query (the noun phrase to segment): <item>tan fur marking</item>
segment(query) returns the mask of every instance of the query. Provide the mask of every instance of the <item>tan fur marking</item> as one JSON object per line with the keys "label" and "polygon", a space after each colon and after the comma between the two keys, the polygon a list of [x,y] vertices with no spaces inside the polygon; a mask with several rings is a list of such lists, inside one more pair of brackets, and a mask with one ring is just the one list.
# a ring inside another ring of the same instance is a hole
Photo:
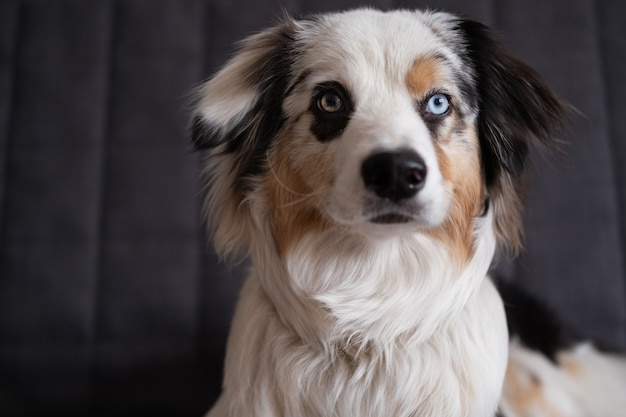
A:
{"label": "tan fur marking", "polygon": [[499,243],[504,247],[509,249],[512,255],[517,255],[522,248],[523,229],[522,226],[522,213],[524,209],[524,203],[521,197],[521,189],[523,180],[515,180],[507,173],[503,173],[494,185],[490,194],[492,207],[494,215],[495,232]]}
{"label": "tan fur marking", "polygon": [[330,227],[330,221],[325,217],[317,206],[318,193],[331,182],[330,174],[331,170],[328,156],[324,154],[313,155],[294,163],[289,145],[289,141],[278,138],[276,144],[268,155],[270,166],[265,183],[271,219],[271,229],[278,253],[282,256],[307,233],[314,231],[322,231]]}
{"label": "tan fur marking", "polygon": [[[465,265],[472,255],[474,249],[473,222],[475,217],[480,214],[484,201],[483,182],[479,159],[478,139],[474,133],[468,136],[464,131],[469,128],[456,112],[453,112],[440,128],[445,130],[439,135],[435,147],[441,172],[452,196],[451,206],[449,216],[442,225],[428,232],[433,237],[445,243],[452,251],[460,266]],[[407,85],[410,92],[414,97],[423,98],[435,89],[440,88],[448,82],[442,63],[435,57],[424,57],[417,60],[407,74]],[[460,133],[463,138],[457,137],[456,132]]]}
{"label": "tan fur marking", "polygon": [[452,192],[450,211],[448,217],[442,225],[428,232],[433,237],[445,243],[452,251],[460,266],[465,265],[472,255],[474,248],[474,219],[483,211],[484,198],[483,183],[479,160],[479,153],[474,134],[471,143],[455,143],[459,140],[455,138],[448,138],[444,141],[446,145],[435,143],[435,147],[441,172],[445,182]]}
{"label": "tan fur marking", "polygon": [[445,78],[440,68],[441,65],[436,58],[431,57],[419,58],[408,72],[406,82],[410,93],[414,96],[418,97],[422,97],[429,93],[432,89],[434,87],[442,84]]}
{"label": "tan fur marking", "polygon": [[569,357],[559,357],[558,360],[559,365],[563,370],[565,372],[569,374],[574,377],[581,377],[583,373],[583,369],[581,367],[580,363],[573,358]]}
{"label": "tan fur marking", "polygon": [[540,411],[540,415],[552,417],[566,417],[552,406],[544,394],[541,381],[536,375],[530,374],[517,364],[509,362],[506,372],[504,385],[505,389],[504,395],[510,406],[515,410],[517,414],[522,416],[533,415],[536,410]]}

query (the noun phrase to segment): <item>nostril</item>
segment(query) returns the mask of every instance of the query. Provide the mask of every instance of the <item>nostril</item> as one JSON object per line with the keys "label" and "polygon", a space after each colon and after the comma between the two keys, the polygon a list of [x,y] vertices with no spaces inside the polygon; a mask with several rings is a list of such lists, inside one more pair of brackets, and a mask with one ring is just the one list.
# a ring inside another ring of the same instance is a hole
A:
{"label": "nostril", "polygon": [[398,151],[396,152],[380,152],[373,154],[366,159],[362,166],[361,172],[366,188],[372,191],[378,196],[395,202],[413,197],[424,186],[427,174],[426,166],[422,158],[414,152],[410,151]]}
{"label": "nostril", "polygon": [[406,182],[406,186],[411,189],[415,189],[417,191],[423,187],[425,181],[426,175],[426,168],[422,160],[408,160],[404,168],[404,181]]}

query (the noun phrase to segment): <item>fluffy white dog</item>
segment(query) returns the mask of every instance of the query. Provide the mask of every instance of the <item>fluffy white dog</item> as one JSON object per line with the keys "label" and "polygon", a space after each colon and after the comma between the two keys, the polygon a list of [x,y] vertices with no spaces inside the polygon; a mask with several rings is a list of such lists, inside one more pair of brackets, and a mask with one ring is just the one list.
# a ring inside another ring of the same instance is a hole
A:
{"label": "fluffy white dog", "polygon": [[223,393],[208,415],[212,417],[488,417],[495,415],[507,364],[507,327],[501,298],[487,275],[496,246],[516,250],[520,245],[521,179],[529,146],[534,142],[550,145],[563,117],[562,105],[534,70],[507,52],[484,25],[443,13],[362,9],[283,22],[246,40],[234,58],[201,88],[193,123],[193,145],[206,154],[207,197],[204,211],[213,228],[216,248],[224,256],[243,254],[251,258],[253,268],[241,294],[228,343]]}

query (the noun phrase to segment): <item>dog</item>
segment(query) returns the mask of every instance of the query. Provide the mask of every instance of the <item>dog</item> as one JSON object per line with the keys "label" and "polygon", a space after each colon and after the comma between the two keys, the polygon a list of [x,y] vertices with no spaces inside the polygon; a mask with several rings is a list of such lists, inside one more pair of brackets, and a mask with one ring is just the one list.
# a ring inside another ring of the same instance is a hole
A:
{"label": "dog", "polygon": [[503,301],[488,274],[496,250],[515,253],[521,246],[523,187],[529,149],[536,145],[554,148],[565,114],[564,105],[536,71],[510,53],[486,25],[445,13],[428,11],[358,9],[297,19],[286,17],[277,25],[246,39],[234,57],[199,89],[191,128],[192,146],[203,154],[206,197],[203,213],[211,227],[216,251],[226,259],[249,257],[252,267],[239,298],[228,342],[222,394],[209,413],[210,417],[297,416],[494,417],[506,374],[509,341]]}

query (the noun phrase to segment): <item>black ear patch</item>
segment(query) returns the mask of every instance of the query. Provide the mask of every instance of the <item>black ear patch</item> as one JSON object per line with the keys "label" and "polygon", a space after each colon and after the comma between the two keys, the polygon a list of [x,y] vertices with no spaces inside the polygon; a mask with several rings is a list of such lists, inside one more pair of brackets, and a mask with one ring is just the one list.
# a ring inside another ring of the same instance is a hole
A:
{"label": "black ear patch", "polygon": [[502,168],[513,177],[519,176],[523,170],[530,145],[535,139],[551,148],[556,147],[555,137],[563,126],[564,110],[560,101],[534,69],[510,53],[487,26],[473,21],[461,20],[458,27],[465,41],[465,57],[475,70],[476,84],[479,108],[478,127],[486,179],[488,186],[495,181]]}
{"label": "black ear patch", "polygon": [[202,119],[200,115],[193,116],[191,127],[191,137],[193,149],[197,151],[211,149],[219,145],[221,142],[220,138],[215,129],[210,127],[208,123]]}
{"label": "black ear patch", "polygon": [[273,139],[285,123],[282,105],[287,89],[295,53],[295,33],[298,29],[294,21],[288,20],[277,26],[252,36],[244,41],[241,48],[229,63],[209,81],[200,100],[204,103],[211,103],[214,107],[227,109],[235,103],[226,93],[231,89],[240,93],[247,89],[249,94],[241,94],[249,102],[237,103],[239,107],[248,109],[239,114],[233,110],[230,116],[215,122],[208,114],[205,118],[206,108],[199,108],[191,122],[191,142],[195,150],[210,150],[223,145],[223,152],[234,155],[238,181],[242,183],[252,175],[258,173],[262,168],[265,155]]}
{"label": "black ear patch", "polygon": [[563,105],[536,71],[508,51],[487,26],[473,21],[459,20],[457,29],[462,39],[459,54],[468,66],[473,69],[474,91],[470,96],[475,97],[478,109],[476,125],[480,146],[482,168],[494,218],[494,230],[499,244],[515,255],[522,246],[522,224],[524,172],[530,146],[541,143],[550,149],[558,149],[556,137],[560,132],[565,118]]}

